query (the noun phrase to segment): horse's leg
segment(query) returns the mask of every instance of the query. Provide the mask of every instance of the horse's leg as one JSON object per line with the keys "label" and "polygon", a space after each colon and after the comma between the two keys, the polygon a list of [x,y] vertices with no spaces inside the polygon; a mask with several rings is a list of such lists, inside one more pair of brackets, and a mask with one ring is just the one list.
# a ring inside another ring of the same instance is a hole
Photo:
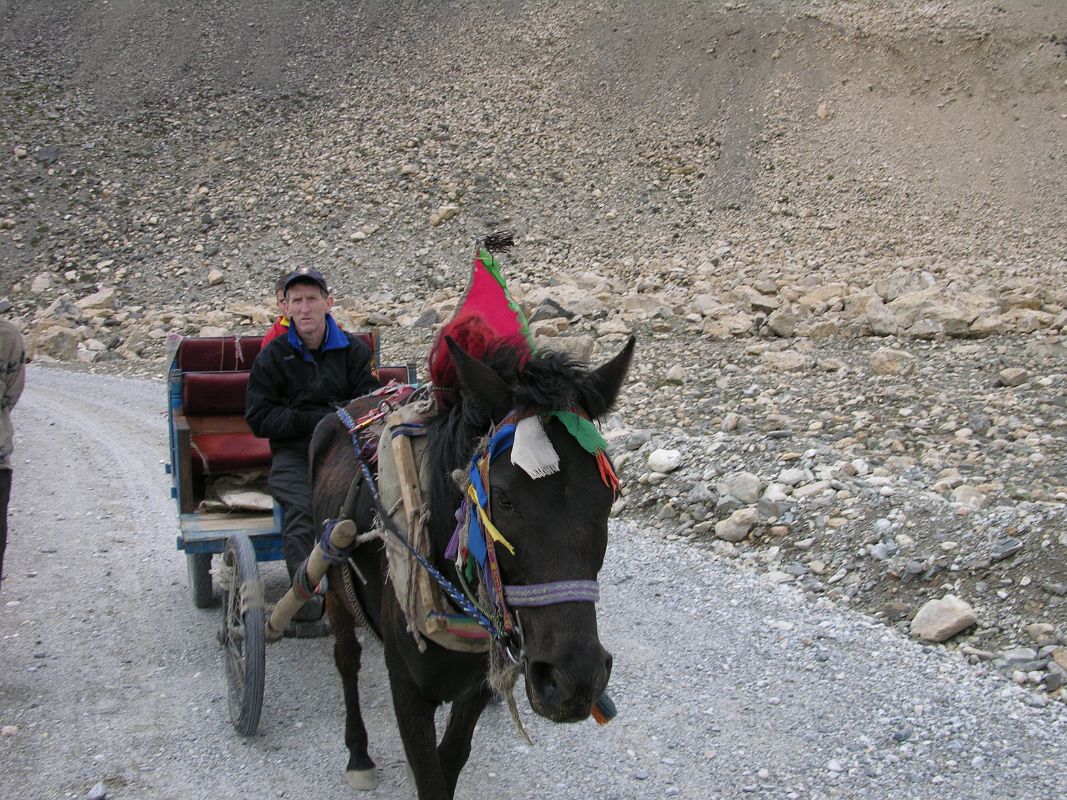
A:
{"label": "horse's leg", "polygon": [[391,693],[399,732],[403,743],[410,777],[414,782],[418,800],[451,800],[452,796],[442,768],[437,749],[437,737],[434,717],[438,704],[425,698],[409,671],[402,649],[415,646],[410,634],[406,631],[403,616],[392,589],[391,583],[387,583],[383,595],[383,635],[384,655],[390,681]]}
{"label": "horse's leg", "polygon": [[331,592],[327,598],[327,610],[335,639],[334,650],[335,663],[342,681],[346,712],[345,743],[350,755],[346,769],[347,781],[352,788],[359,790],[373,790],[377,785],[375,765],[368,753],[368,739],[359,704],[358,680],[361,658],[361,647],[355,633],[355,621],[344,606],[343,602]]}
{"label": "horse's leg", "polygon": [[454,795],[459,776],[470,755],[472,738],[478,721],[492,695],[492,690],[484,684],[475,695],[455,701],[452,705],[446,730],[437,749],[441,765],[449,791],[449,798]]}

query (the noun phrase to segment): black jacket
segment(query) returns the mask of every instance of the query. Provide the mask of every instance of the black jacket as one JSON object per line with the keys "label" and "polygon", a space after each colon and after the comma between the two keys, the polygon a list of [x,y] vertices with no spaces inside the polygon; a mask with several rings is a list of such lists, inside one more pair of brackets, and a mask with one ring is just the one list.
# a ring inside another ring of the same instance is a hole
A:
{"label": "black jacket", "polygon": [[379,388],[379,383],[371,372],[371,352],[361,340],[341,330],[331,317],[327,317],[327,334],[322,347],[316,351],[307,351],[292,327],[287,336],[272,340],[255,358],[247,385],[245,417],[255,436],[269,438],[272,452],[282,448],[298,450],[306,454],[313,431],[320,420],[348,401]]}

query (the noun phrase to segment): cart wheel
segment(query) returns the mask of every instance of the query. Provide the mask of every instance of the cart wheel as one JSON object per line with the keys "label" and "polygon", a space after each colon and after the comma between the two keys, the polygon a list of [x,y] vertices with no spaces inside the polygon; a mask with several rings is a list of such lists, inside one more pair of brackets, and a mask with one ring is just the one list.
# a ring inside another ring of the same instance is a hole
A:
{"label": "cart wheel", "polygon": [[195,607],[203,609],[211,607],[214,603],[214,594],[210,569],[212,553],[187,553],[187,567],[189,584],[192,600]]}
{"label": "cart wheel", "polygon": [[225,573],[223,600],[224,617],[222,632],[225,671],[228,685],[228,703],[231,721],[241,736],[253,735],[258,727],[263,701],[265,665],[265,612],[262,581],[260,579],[254,549],[246,534],[237,533],[229,538],[223,556],[223,569]]}

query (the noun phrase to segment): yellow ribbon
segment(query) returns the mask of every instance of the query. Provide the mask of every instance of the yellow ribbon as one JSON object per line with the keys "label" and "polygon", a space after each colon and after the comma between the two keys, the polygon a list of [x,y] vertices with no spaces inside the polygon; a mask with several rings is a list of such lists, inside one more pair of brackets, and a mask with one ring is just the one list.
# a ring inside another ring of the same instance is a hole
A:
{"label": "yellow ribbon", "polygon": [[468,493],[473,505],[477,510],[482,523],[485,528],[489,533],[492,539],[506,547],[511,555],[515,555],[515,549],[506,539],[492,523],[484,508],[480,505],[475,487],[471,484],[468,488]]}

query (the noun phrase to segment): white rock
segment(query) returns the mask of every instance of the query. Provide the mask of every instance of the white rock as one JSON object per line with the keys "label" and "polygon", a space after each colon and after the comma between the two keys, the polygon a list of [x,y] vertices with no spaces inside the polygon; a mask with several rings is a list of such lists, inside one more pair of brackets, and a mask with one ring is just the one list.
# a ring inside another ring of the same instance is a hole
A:
{"label": "white rock", "polygon": [[674,449],[657,449],[650,454],[647,461],[648,467],[652,472],[667,473],[677,469],[681,465],[683,458],[681,451]]}
{"label": "white rock", "polygon": [[818,495],[830,488],[830,480],[821,480],[804,486],[798,487],[794,491],[793,496],[798,499],[804,499]]}
{"label": "white rock", "polygon": [[224,274],[220,271],[216,269],[213,269],[208,272],[207,281],[209,286],[215,286],[224,282],[225,278]]}
{"label": "white rock", "polygon": [[684,384],[686,380],[685,370],[678,364],[674,364],[668,371],[665,377],[668,382],[678,384]]}
{"label": "white rock", "polygon": [[786,468],[781,471],[777,478],[777,482],[791,486],[796,486],[801,483],[807,478],[807,474],[804,469],[796,468]]}
{"label": "white rock", "polygon": [[30,291],[36,294],[48,291],[52,286],[52,276],[48,273],[41,273],[34,278],[30,286]]}

